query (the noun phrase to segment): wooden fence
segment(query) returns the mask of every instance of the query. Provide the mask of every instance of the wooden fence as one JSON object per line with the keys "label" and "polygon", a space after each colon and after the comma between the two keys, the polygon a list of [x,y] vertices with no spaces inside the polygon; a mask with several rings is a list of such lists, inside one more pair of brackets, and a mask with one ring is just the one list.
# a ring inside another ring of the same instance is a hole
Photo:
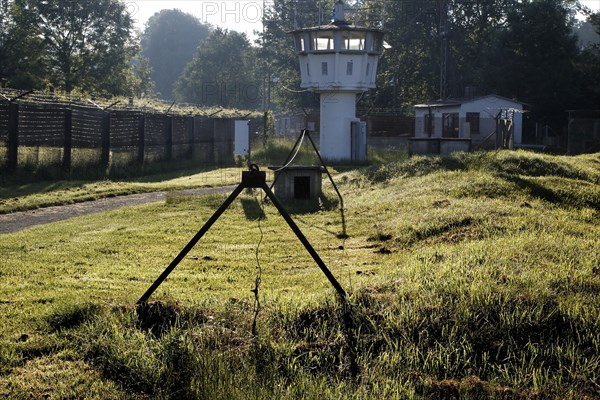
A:
{"label": "wooden fence", "polygon": [[[60,165],[65,171],[88,166],[99,166],[105,168],[119,164],[135,162],[142,165],[154,162],[191,159],[205,165],[223,165],[234,162],[234,119],[170,115],[151,113],[134,110],[104,110],[75,105],[2,102],[0,106],[0,169],[10,173],[24,166]],[[263,121],[255,119],[251,121],[250,131],[259,130]]]}

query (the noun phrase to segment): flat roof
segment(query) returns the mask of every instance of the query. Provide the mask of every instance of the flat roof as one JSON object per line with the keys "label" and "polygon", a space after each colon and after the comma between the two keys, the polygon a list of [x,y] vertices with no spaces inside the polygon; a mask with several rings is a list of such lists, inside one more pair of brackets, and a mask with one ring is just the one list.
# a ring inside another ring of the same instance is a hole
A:
{"label": "flat roof", "polygon": [[442,100],[438,100],[422,104],[418,104],[413,106],[415,108],[427,108],[459,106],[463,104],[468,103],[474,102],[479,100],[487,98],[492,97],[505,100],[516,104],[527,105],[526,103],[513,99],[494,94],[487,94],[489,95],[478,96],[471,98],[457,98]]}
{"label": "flat roof", "polygon": [[322,166],[288,166],[284,168],[280,166],[271,166],[267,167],[271,170],[278,171],[286,171],[284,170],[299,171],[305,170],[314,171],[324,171],[324,167]]}

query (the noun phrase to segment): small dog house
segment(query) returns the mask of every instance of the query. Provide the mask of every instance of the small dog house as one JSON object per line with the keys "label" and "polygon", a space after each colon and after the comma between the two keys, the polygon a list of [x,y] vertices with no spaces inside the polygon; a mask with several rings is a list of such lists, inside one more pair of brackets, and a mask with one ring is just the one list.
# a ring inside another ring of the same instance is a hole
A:
{"label": "small dog house", "polygon": [[274,181],[275,182],[274,189],[275,195],[282,200],[316,200],[321,196],[323,166],[289,166],[283,169],[276,167],[269,167],[275,172]]}

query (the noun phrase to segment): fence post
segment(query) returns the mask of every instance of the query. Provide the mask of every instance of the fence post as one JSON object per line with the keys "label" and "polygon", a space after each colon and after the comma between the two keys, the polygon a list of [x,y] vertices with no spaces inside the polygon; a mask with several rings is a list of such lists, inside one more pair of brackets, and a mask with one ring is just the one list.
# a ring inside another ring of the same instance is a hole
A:
{"label": "fence post", "polygon": [[70,109],[65,110],[64,123],[64,142],[63,165],[63,170],[69,172],[71,171],[72,155],[72,110]]}
{"label": "fence post", "polygon": [[101,166],[108,169],[110,165],[110,146],[111,148],[110,139],[110,132],[111,116],[110,111],[103,111],[102,122],[102,136],[101,141],[102,145],[101,160]]}
{"label": "fence post", "polygon": [[139,126],[138,130],[139,134],[138,147],[138,161],[141,165],[142,164],[144,163],[145,151],[145,114],[141,114],[139,121]]}
{"label": "fence post", "polygon": [[8,129],[8,140],[7,147],[8,145],[7,164],[7,169],[10,173],[17,169],[18,161],[18,130],[19,108],[19,104],[11,102],[9,104]]}
{"label": "fence post", "polygon": [[190,148],[188,153],[191,160],[195,159],[195,147],[196,149],[195,142],[195,120],[194,116],[189,116],[190,122],[190,128],[189,138]]}
{"label": "fence post", "polygon": [[165,156],[167,161],[171,161],[173,157],[173,116],[169,115],[168,117],[167,115],[166,126],[166,152]]}

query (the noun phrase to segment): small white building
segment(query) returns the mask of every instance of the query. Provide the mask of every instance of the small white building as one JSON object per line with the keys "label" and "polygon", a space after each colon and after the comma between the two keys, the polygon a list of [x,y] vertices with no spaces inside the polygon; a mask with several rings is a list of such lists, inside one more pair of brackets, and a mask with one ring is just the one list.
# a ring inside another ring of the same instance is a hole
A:
{"label": "small white building", "polygon": [[437,153],[446,154],[453,151],[469,151],[485,142],[489,143],[493,148],[499,142],[501,133],[498,127],[498,120],[510,120],[512,131],[511,143],[518,147],[522,142],[523,112],[525,104],[521,102],[496,95],[490,95],[460,99],[451,99],[415,105],[415,138],[410,142],[414,153]]}

